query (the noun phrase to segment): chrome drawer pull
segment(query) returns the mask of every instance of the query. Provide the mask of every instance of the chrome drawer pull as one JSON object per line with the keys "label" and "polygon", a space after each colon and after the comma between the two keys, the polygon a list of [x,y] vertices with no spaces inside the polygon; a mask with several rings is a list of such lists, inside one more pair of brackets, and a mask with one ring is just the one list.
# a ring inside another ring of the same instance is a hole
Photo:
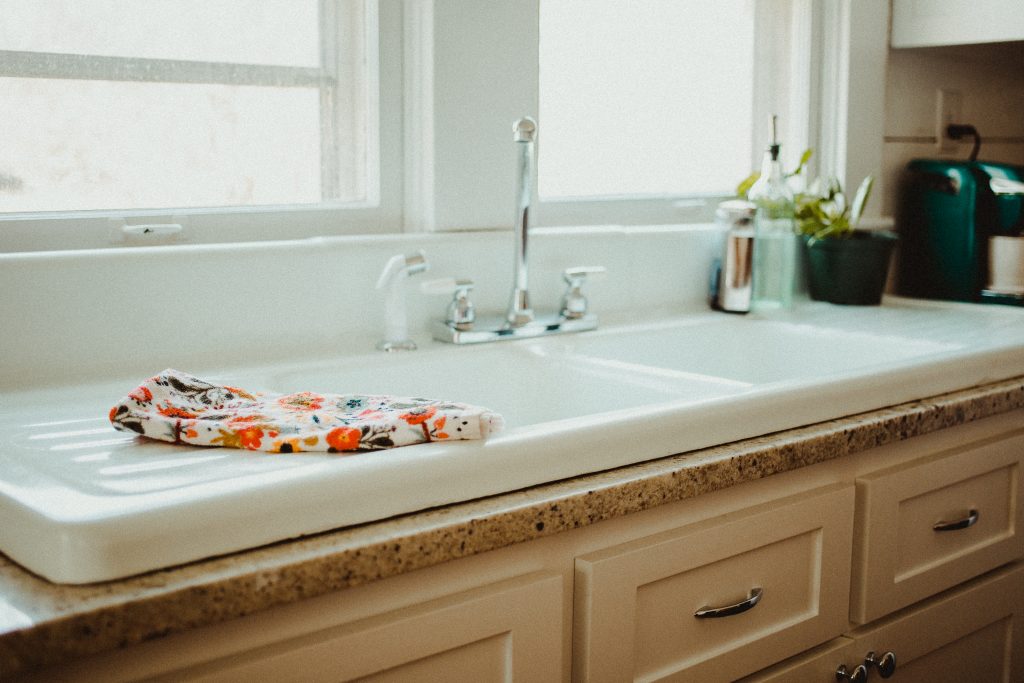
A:
{"label": "chrome drawer pull", "polygon": [[979,514],[977,510],[971,509],[966,517],[962,519],[954,521],[940,521],[933,526],[933,529],[938,532],[945,531],[951,531],[969,528],[978,522]]}
{"label": "chrome drawer pull", "polygon": [[884,679],[890,678],[895,673],[897,664],[897,659],[894,652],[888,651],[880,655],[873,651],[869,651],[865,657],[864,664],[869,670],[873,667],[877,668],[879,675]]}
{"label": "chrome drawer pull", "polygon": [[866,666],[862,664],[857,666],[850,672],[844,664],[840,664],[835,673],[836,681],[855,683],[866,683],[869,675],[869,672]]}
{"label": "chrome drawer pull", "polygon": [[748,598],[736,604],[723,607],[704,607],[693,614],[697,618],[717,618],[726,617],[742,613],[751,609],[759,603],[764,590],[760,587],[755,587],[750,590]]}

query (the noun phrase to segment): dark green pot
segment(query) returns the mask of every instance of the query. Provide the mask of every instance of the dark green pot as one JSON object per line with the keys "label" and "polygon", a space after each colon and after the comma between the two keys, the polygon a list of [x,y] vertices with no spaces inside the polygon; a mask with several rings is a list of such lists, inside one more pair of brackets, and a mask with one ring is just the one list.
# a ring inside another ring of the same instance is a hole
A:
{"label": "dark green pot", "polygon": [[855,231],[850,238],[827,238],[814,241],[805,236],[808,270],[808,285],[811,299],[839,304],[858,305],[876,305],[880,303],[887,278],[891,254],[898,238],[896,234],[888,231]]}

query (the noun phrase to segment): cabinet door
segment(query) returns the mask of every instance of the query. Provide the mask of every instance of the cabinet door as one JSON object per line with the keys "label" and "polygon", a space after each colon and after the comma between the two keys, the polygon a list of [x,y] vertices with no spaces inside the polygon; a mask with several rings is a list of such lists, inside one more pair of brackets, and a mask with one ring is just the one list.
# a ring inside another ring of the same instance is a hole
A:
{"label": "cabinet door", "polygon": [[1021,10],[1020,0],[892,0],[891,47],[917,47],[1010,41],[1024,39],[1024,14]]}
{"label": "cabinet door", "polygon": [[175,674],[172,679],[219,682],[288,681],[304,682],[328,681],[484,683],[516,681],[554,682],[561,680],[562,658],[562,576],[542,573],[509,580],[313,634]]}
{"label": "cabinet door", "polygon": [[[848,624],[849,567],[853,510],[853,488],[849,485],[833,485],[638,540],[576,559],[573,679],[580,681],[732,680],[840,635]],[[720,617],[697,616],[709,608],[734,606],[738,608]]]}
{"label": "cabinet door", "polygon": [[[1006,683],[1024,680],[1024,582],[1024,565],[1017,564],[995,572],[885,619],[744,678],[740,683],[835,683],[838,666],[843,665],[849,673],[872,652],[879,658],[889,651],[896,655],[896,667],[891,677],[893,681],[926,681],[930,683]],[[868,680],[880,680],[879,671],[871,670]]]}
{"label": "cabinet door", "polygon": [[[857,478],[857,517],[851,617],[856,624],[868,622],[1011,561],[1024,556],[1024,512],[1019,493],[1024,485],[1024,435],[972,444],[953,451],[939,453]],[[935,529],[945,523],[946,530]]]}
{"label": "cabinet door", "polygon": [[1024,680],[1024,565],[1017,564],[934,598],[921,605],[852,633],[862,658],[868,652],[893,652],[897,658],[893,681],[927,681],[931,683],[1007,683]]}

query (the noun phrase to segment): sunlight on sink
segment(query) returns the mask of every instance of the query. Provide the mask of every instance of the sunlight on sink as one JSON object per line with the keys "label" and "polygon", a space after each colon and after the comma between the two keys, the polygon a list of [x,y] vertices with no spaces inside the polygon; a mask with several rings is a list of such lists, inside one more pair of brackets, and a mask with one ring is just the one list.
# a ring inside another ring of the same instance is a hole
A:
{"label": "sunlight on sink", "polygon": [[[682,378],[727,381],[753,385],[808,378],[834,376],[851,370],[901,361],[947,351],[956,347],[948,344],[774,320],[745,319],[715,316],[694,322],[653,325],[634,330],[629,329],[578,337],[560,343],[557,352],[608,365],[609,361],[638,372],[646,371]],[[555,349],[534,346],[535,354],[551,355]]]}

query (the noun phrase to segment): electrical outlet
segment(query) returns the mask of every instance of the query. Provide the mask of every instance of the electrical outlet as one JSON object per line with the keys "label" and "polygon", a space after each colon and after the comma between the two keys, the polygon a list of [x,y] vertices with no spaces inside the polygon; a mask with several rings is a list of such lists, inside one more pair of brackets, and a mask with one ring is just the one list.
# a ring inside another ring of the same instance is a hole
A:
{"label": "electrical outlet", "polygon": [[936,128],[935,135],[938,152],[954,152],[957,148],[957,142],[949,137],[946,132],[949,123],[962,123],[962,106],[963,102],[962,93],[956,90],[937,89]]}

